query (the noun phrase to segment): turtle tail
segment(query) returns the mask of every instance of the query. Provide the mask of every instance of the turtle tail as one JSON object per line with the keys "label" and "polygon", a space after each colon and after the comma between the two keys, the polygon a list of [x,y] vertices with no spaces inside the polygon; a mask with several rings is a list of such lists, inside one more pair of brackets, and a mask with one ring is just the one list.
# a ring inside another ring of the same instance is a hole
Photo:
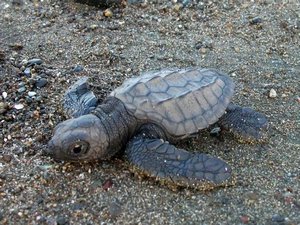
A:
{"label": "turtle tail", "polygon": [[132,164],[133,172],[143,177],[148,176],[152,177],[173,189],[177,189],[177,187],[191,187],[200,190],[208,190],[220,186],[232,185],[233,181],[231,178],[231,169],[229,165],[220,159],[206,154],[192,153],[182,149],[179,149],[161,139],[149,139],[138,137],[132,139],[127,146],[126,154],[130,163]]}

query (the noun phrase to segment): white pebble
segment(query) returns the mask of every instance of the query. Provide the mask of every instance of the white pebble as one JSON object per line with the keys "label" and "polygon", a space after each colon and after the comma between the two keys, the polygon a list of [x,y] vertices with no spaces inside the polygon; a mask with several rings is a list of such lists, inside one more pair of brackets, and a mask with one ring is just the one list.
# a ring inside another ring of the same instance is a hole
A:
{"label": "white pebble", "polygon": [[19,110],[24,108],[24,105],[22,104],[15,104],[14,107],[15,109]]}
{"label": "white pebble", "polygon": [[36,92],[30,91],[28,93],[29,98],[30,97],[32,97],[36,95]]}
{"label": "white pebble", "polygon": [[277,91],[276,93],[275,89],[271,89],[269,93],[269,97],[272,98],[276,98],[277,96]]}
{"label": "white pebble", "polygon": [[7,92],[3,92],[2,95],[2,96],[4,100],[7,96],[8,95]]}
{"label": "white pebble", "polygon": [[28,61],[28,60],[25,59],[21,61],[22,66],[23,65],[26,65]]}

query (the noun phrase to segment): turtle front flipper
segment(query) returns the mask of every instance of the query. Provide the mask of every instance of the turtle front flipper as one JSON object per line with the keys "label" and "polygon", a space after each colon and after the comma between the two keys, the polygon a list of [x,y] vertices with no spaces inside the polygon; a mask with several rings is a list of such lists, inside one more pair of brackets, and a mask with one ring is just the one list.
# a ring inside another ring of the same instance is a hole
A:
{"label": "turtle front flipper", "polygon": [[98,100],[94,94],[89,88],[88,81],[88,77],[83,77],[80,79],[71,86],[66,92],[64,98],[64,109],[66,114],[70,117],[76,117],[74,118],[90,113],[96,106],[98,102]]}
{"label": "turtle front flipper", "polygon": [[134,172],[156,178],[166,184],[173,187],[180,186],[184,186],[191,187],[202,190],[207,190],[219,186],[224,186],[228,184],[232,184],[231,173],[231,169],[229,165],[220,159],[204,154],[192,153],[182,149],[179,149],[161,139],[147,139],[140,137],[136,137],[129,142],[126,149],[126,154],[130,163],[134,165]]}
{"label": "turtle front flipper", "polygon": [[263,141],[267,138],[268,121],[265,115],[261,113],[257,112],[251,108],[238,106],[231,103],[226,110],[226,113],[222,116],[218,122],[222,129],[231,131],[235,136],[242,138],[243,140],[254,141]]}

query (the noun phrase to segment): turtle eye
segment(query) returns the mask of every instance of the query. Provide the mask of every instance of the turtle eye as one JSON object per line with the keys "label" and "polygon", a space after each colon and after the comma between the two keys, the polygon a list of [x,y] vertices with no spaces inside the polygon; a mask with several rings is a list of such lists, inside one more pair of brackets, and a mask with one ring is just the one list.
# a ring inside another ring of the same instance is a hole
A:
{"label": "turtle eye", "polygon": [[71,147],[70,152],[71,154],[77,156],[87,153],[87,152],[89,149],[89,144],[87,142],[83,141],[78,141]]}

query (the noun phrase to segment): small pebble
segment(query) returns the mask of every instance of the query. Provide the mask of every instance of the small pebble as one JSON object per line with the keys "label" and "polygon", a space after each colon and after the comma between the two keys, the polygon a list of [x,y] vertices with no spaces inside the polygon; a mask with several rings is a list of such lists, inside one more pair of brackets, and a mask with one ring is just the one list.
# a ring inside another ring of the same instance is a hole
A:
{"label": "small pebble", "polygon": [[271,89],[269,93],[269,97],[272,98],[276,98],[277,96],[277,91],[276,93],[275,89]]}
{"label": "small pebble", "polygon": [[32,116],[33,114],[33,117],[38,119],[39,117],[40,119],[40,112],[38,110],[34,110]]}
{"label": "small pebble", "polygon": [[21,87],[23,87],[25,86],[24,82],[20,82],[18,85],[19,89]]}
{"label": "small pebble", "polygon": [[254,203],[259,201],[259,197],[256,193],[252,192],[246,192],[245,195],[245,200],[246,200],[248,204],[254,204]]}
{"label": "small pebble", "polygon": [[59,216],[56,220],[57,225],[63,225],[68,224],[68,219],[62,216]]}
{"label": "small pebble", "polygon": [[195,48],[200,50],[200,49],[204,48],[205,49],[213,49],[213,41],[211,39],[207,38],[205,39],[204,39],[195,44]]}
{"label": "small pebble", "polygon": [[253,25],[257,24],[262,23],[262,19],[260,17],[256,17],[250,20],[250,24]]}
{"label": "small pebble", "polygon": [[248,224],[250,220],[249,216],[245,215],[241,216],[240,218],[243,224]]}
{"label": "small pebble", "polygon": [[112,17],[113,15],[112,11],[110,9],[106,9],[103,13],[104,16],[107,17]]}
{"label": "small pebble", "polygon": [[108,191],[113,185],[113,183],[111,179],[108,179],[103,183],[102,188],[106,191]]}
{"label": "small pebble", "polygon": [[37,101],[41,101],[42,100],[42,96],[36,96],[35,99]]}
{"label": "small pebble", "polygon": [[234,48],[233,46],[233,48],[236,53],[240,53],[240,48],[235,46]]}
{"label": "small pebble", "polygon": [[38,197],[36,201],[38,203],[36,204],[40,204],[44,202],[44,198],[41,196],[39,197]]}
{"label": "small pebble", "polygon": [[147,3],[147,0],[127,0],[127,3],[132,4],[140,4]]}
{"label": "small pebble", "polygon": [[20,103],[21,104],[15,104],[14,107],[15,109],[19,110],[24,108],[24,105]]}
{"label": "small pebble", "polygon": [[93,30],[94,30],[98,28],[99,26],[97,24],[93,24],[89,27]]}
{"label": "small pebble", "polygon": [[26,99],[25,97],[27,103],[29,103],[29,104],[33,102],[33,99],[31,97],[27,96],[26,95]]}
{"label": "small pebble", "polygon": [[7,96],[8,95],[7,92],[3,92],[2,95],[2,96],[4,100]]}
{"label": "small pebble", "polygon": [[210,131],[210,135],[213,136],[219,136],[221,132],[221,128],[219,127],[215,127]]}
{"label": "small pebble", "polygon": [[22,50],[24,46],[20,43],[13,43],[15,44],[11,44],[10,46],[13,50],[18,51],[18,50]]}
{"label": "small pebble", "polygon": [[174,11],[178,12],[179,11],[183,8],[183,5],[179,3],[180,4],[175,4],[173,8],[174,10]]}
{"label": "small pebble", "polygon": [[79,72],[83,71],[84,67],[80,65],[76,65],[72,70],[72,72],[76,72],[74,73]]}
{"label": "small pebble", "polygon": [[2,157],[3,161],[8,163],[12,160],[12,156],[7,154],[4,154]]}
{"label": "small pebble", "polygon": [[18,6],[20,6],[24,4],[23,0],[12,0],[12,4]]}
{"label": "small pebble", "polygon": [[24,73],[26,76],[30,76],[31,75],[31,71],[30,68],[26,68],[24,71]]}
{"label": "small pebble", "polygon": [[181,0],[181,4],[183,5],[183,7],[189,6],[187,5],[189,4],[193,1],[191,0]]}
{"label": "small pebble", "polygon": [[26,87],[22,86],[24,87],[20,87],[18,90],[18,93],[22,93],[26,91]]}
{"label": "small pebble", "polygon": [[4,102],[0,102],[0,114],[5,114],[3,113],[7,112],[8,106],[8,104]]}
{"label": "small pebble", "polygon": [[39,65],[43,63],[43,61],[41,59],[35,58],[34,59],[28,60],[26,66],[29,67],[35,65]]}
{"label": "small pebble", "polygon": [[85,208],[85,205],[80,203],[76,203],[71,207],[73,211],[74,210],[81,210]]}
{"label": "small pebble", "polygon": [[48,219],[43,216],[38,216],[37,215],[36,220],[40,223],[46,224],[47,220]]}
{"label": "small pebble", "polygon": [[205,48],[200,48],[199,51],[202,55],[203,54],[207,53],[207,49]]}
{"label": "small pebble", "polygon": [[41,88],[45,86],[46,86],[47,82],[48,83],[47,79],[43,78],[38,79],[35,83],[35,86],[39,88]]}
{"label": "small pebble", "polygon": [[281,223],[285,221],[285,217],[277,214],[276,214],[272,216],[272,221],[279,223]]}
{"label": "small pebble", "polygon": [[5,61],[5,52],[4,51],[0,49],[0,61]]}
{"label": "small pebble", "polygon": [[28,94],[29,97],[32,97],[36,95],[37,93],[33,91],[29,91]]}

